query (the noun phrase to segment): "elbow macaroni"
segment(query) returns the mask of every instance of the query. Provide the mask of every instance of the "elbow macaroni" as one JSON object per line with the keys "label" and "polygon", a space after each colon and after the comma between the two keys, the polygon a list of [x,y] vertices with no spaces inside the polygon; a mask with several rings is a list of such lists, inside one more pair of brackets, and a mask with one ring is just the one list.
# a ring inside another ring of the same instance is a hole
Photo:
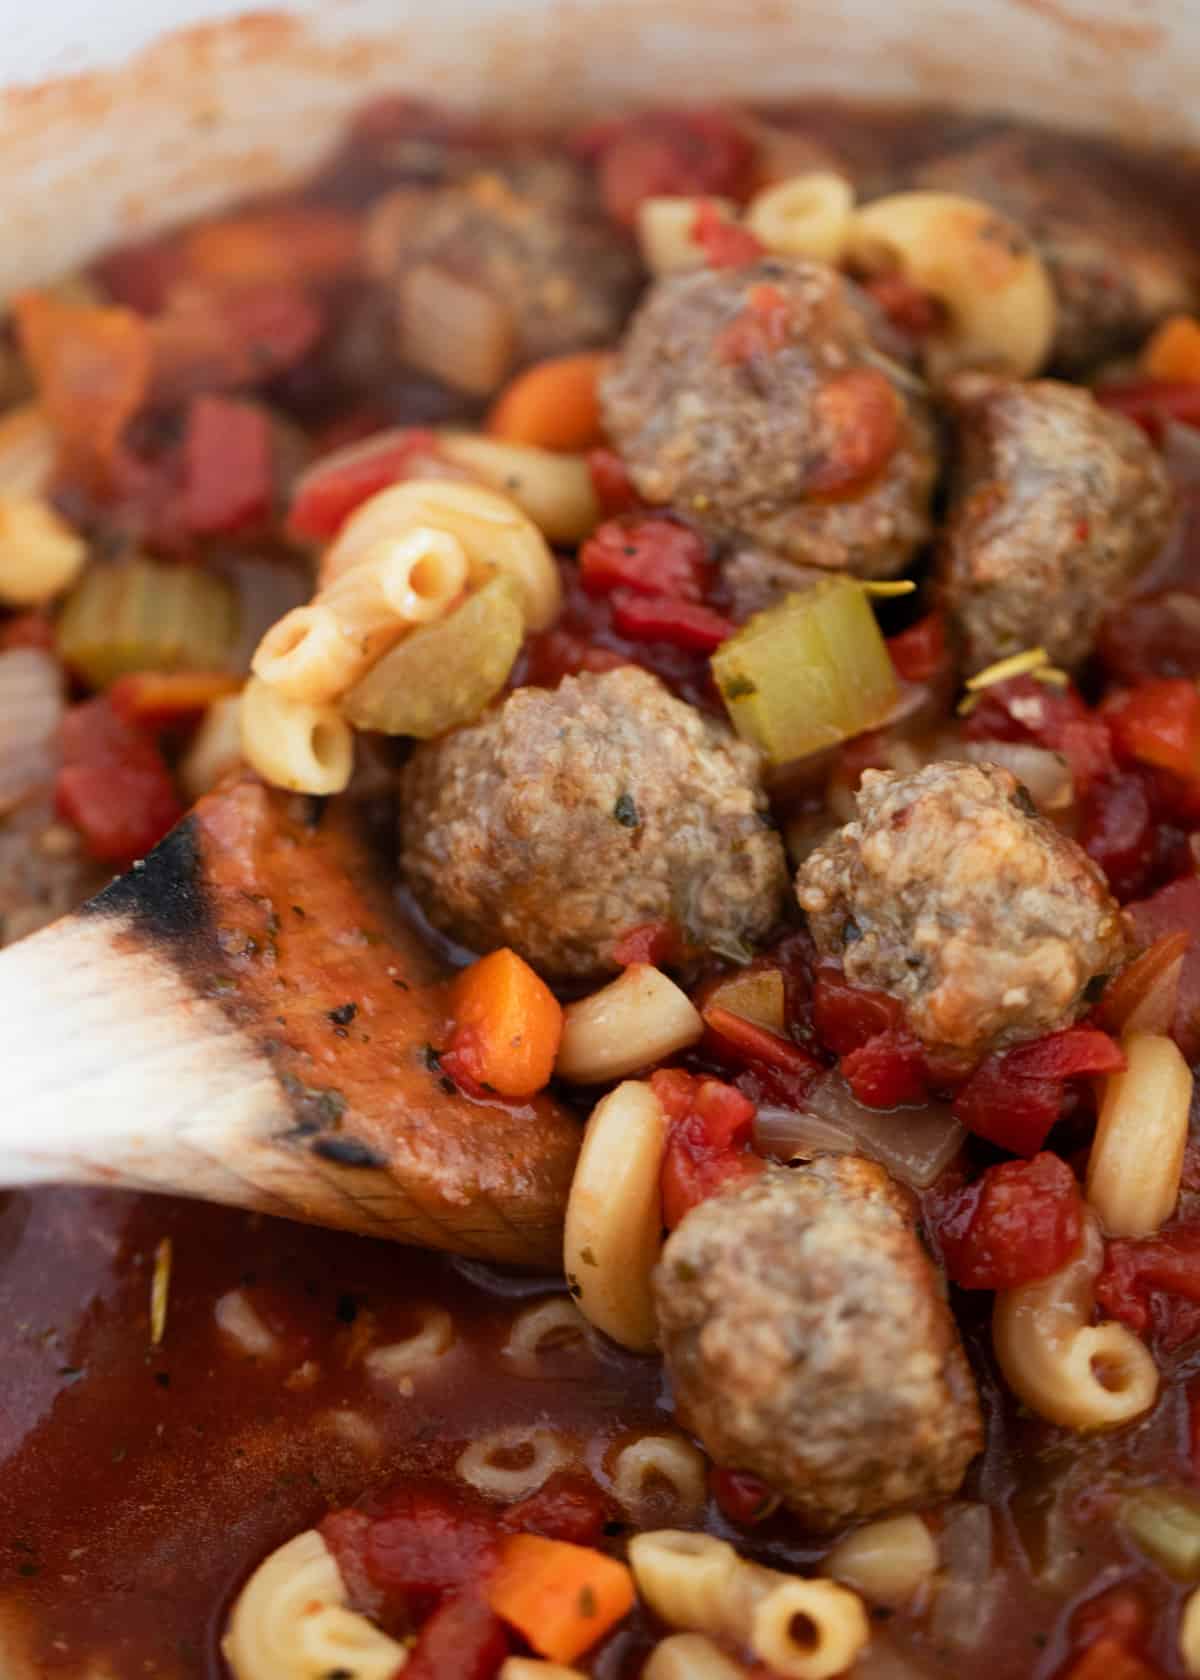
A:
{"label": "elbow macaroni", "polygon": [[549,542],[573,546],[584,540],[600,521],[600,509],[585,456],[557,452],[469,432],[444,432],[438,437],[442,454],[493,490],[510,498],[538,527]]}
{"label": "elbow macaroni", "polygon": [[1123,1043],[1128,1065],[1124,1072],[1108,1076],[1088,1165],[1086,1191],[1088,1200],[1109,1236],[1142,1237],[1153,1234],[1174,1212],[1178,1199],[1188,1132],[1193,1076],[1173,1039],[1159,1035],[1136,1033],[1127,1035]]}
{"label": "elbow macaroni", "polygon": [[595,993],[567,1006],[555,1071],[567,1081],[584,1084],[600,1084],[625,1077],[662,1060],[697,1042],[704,1032],[704,1022],[686,994],[660,970],[645,964],[631,964],[613,981]]}
{"label": "elbow macaroni", "polygon": [[334,707],[291,700],[257,677],[251,677],[243,691],[240,720],[242,753],[251,767],[272,784],[291,791],[321,796],[341,792],[348,785],[353,767],[353,735],[350,727]]}
{"label": "elbow macaroni", "polygon": [[823,1572],[859,1593],[867,1602],[891,1608],[902,1608],[935,1575],[939,1560],[938,1547],[928,1527],[917,1515],[909,1514],[869,1523],[844,1538],[833,1548],[822,1565]]}
{"label": "elbow macaroni", "polygon": [[603,1099],[591,1113],[568,1197],[564,1237],[564,1270],[583,1315],[620,1344],[636,1351],[651,1351],[657,1343],[652,1275],[662,1244],[660,1176],[666,1141],[666,1118],[649,1084],[627,1080]]}
{"label": "elbow macaroni", "polygon": [[869,1622],[858,1594],[830,1581],[803,1579],[745,1562],[729,1544],[706,1535],[670,1530],[634,1536],[628,1551],[638,1590],[655,1614],[671,1626],[745,1643],[758,1661],[791,1680],[828,1680],[848,1669],[869,1641]]}
{"label": "elbow macaroni", "polygon": [[642,1672],[642,1680],[745,1680],[746,1670],[703,1634],[682,1633],[668,1636],[657,1644]]}
{"label": "elbow macaroni", "polygon": [[222,698],[211,703],[179,766],[180,781],[190,800],[195,801],[211,790],[226,772],[242,760],[241,731],[241,693],[236,693]]}
{"label": "elbow macaroni", "polygon": [[1047,358],[1056,328],[1056,299],[1044,265],[1029,237],[1018,225],[985,203],[955,194],[913,190],[883,197],[857,210],[852,220],[845,254],[856,268],[874,274],[897,271],[941,304],[949,316],[945,330],[930,337],[927,355],[933,372],[941,377],[963,367],[983,368],[1021,378],[1037,373]]}
{"label": "elbow macaroni", "polygon": [[621,1506],[636,1519],[643,1520],[648,1512],[660,1504],[664,1492],[677,1521],[697,1520],[703,1511],[707,1495],[707,1461],[703,1453],[682,1435],[644,1435],[619,1449],[612,1466],[612,1489]]}
{"label": "elbow macaroni", "polygon": [[781,255],[803,257],[836,265],[841,260],[851,228],[854,206],[854,192],[847,179],[835,173],[822,171],[795,176],[760,190],[751,201],[744,216],[746,226],[770,252]]}
{"label": "elbow macaroni", "polygon": [[1081,1246],[1065,1267],[1048,1278],[997,1294],[993,1320],[993,1342],[998,1363],[1012,1391],[1042,1417],[1079,1431],[1110,1428],[1139,1416],[1153,1404],[1158,1389],[1158,1373],[1150,1353],[1132,1332],[1114,1320],[1091,1326],[1092,1288],[1103,1262],[1103,1244],[1095,1218],[1088,1217]]}
{"label": "elbow macaroni", "polygon": [[67,589],[81,573],[88,556],[88,544],[41,497],[0,491],[0,603],[14,607],[29,607],[46,604]]}
{"label": "elbow macaroni", "polygon": [[382,1345],[371,1350],[363,1361],[370,1377],[395,1384],[411,1394],[413,1376],[430,1368],[448,1354],[455,1342],[455,1332],[452,1317],[443,1308],[421,1308],[419,1326],[408,1336]]}
{"label": "elbow macaroni", "polygon": [[407,1648],[386,1636],[368,1620],[348,1609],[346,1588],[334,1558],[316,1530],[306,1531],[276,1551],[260,1566],[242,1590],[232,1612],[221,1650],[236,1680],[325,1680],[334,1672],[356,1680],[390,1680],[407,1661]]}

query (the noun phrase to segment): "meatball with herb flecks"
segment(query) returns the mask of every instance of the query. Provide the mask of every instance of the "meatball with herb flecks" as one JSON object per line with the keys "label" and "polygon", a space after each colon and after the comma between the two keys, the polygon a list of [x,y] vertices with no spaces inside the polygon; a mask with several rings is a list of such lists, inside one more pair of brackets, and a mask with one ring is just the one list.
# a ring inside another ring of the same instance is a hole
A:
{"label": "meatball with herb flecks", "polygon": [[930,534],[929,506],[937,467],[933,424],[918,381],[886,352],[886,329],[869,300],[850,282],[820,263],[767,258],[746,269],[697,271],[660,279],[648,292],[601,387],[605,426],[643,500],[672,507],[712,536],[756,544],[790,562],[874,578],[896,576]]}
{"label": "meatball with herb flecks", "polygon": [[804,860],[797,877],[797,893],[822,957],[840,962],[851,984],[886,992],[904,1004],[910,1027],[931,1051],[968,1067],[993,1050],[1067,1027],[1085,1010],[1090,984],[1117,967],[1126,953],[1122,917],[1097,868],[1077,844],[1039,815],[1012,773],[993,765],[938,762],[908,774],[866,771],[857,798],[858,816]]}
{"label": "meatball with herb flecks", "polygon": [[973,672],[1024,649],[1040,646],[1061,666],[1075,667],[1089,654],[1101,623],[1163,545],[1174,501],[1163,461],[1134,423],[1101,407],[1088,391],[1056,381],[1017,382],[968,373],[953,381],[946,396],[958,426],[958,459],[949,512],[938,553],[944,600],[959,636],[967,668]]}
{"label": "meatball with herb flecks", "polygon": [[404,771],[400,864],[409,886],[435,926],[470,948],[483,951],[507,944],[551,976],[594,976],[617,968],[615,948],[622,935],[647,923],[668,923],[683,945],[742,957],[772,929],[786,893],[786,868],[780,839],[769,825],[756,751],[675,697],[654,677],[637,667],[565,679],[556,691],[522,687],[476,724],[418,748]]}
{"label": "meatball with herb flecks", "polygon": [[659,1334],[678,1413],[719,1464],[759,1476],[816,1530],[951,1495],[983,1442],[977,1394],[937,1273],[920,1240],[911,1197],[874,1162],[850,1155],[820,1158],[803,1168],[770,1167],[747,1185],[718,1194],[691,1210],[667,1241],[654,1281]]}

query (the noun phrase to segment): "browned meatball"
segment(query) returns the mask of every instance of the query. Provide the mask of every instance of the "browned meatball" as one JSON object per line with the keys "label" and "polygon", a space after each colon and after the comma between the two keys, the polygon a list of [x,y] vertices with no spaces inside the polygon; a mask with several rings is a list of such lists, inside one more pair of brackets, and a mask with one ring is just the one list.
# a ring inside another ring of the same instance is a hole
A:
{"label": "browned meatball", "polygon": [[786,866],[779,836],[769,828],[756,751],[670,694],[655,677],[633,666],[564,680],[556,691],[521,688],[480,723],[417,749],[404,774],[400,861],[405,877],[434,925],[476,951],[510,945],[547,974],[590,976],[617,968],[613,947],[622,934],[645,922],[671,922],[689,944],[737,955],[765,936],[777,919],[786,891]]}
{"label": "browned meatball", "polygon": [[1060,313],[1052,361],[1064,371],[1078,371],[1139,341],[1166,314],[1194,306],[1198,274],[1197,251],[1180,224],[1111,159],[1101,160],[1066,138],[1017,129],[990,135],[925,164],[916,174],[916,184],[983,199],[1024,225],[1037,243],[1054,283]]}
{"label": "browned meatball", "polygon": [[975,1387],[939,1278],[917,1235],[912,1199],[877,1164],[854,1156],[823,1157],[802,1168],[770,1167],[749,1185],[713,1197],[690,1211],[666,1243],[654,1280],[659,1333],[679,1416],[722,1465],[761,1476],[810,1526],[820,1529],[953,1494],[984,1439]]}
{"label": "browned meatball", "polygon": [[1043,645],[1056,663],[1072,668],[1088,656],[1102,620],[1160,548],[1168,530],[1173,498],[1164,463],[1137,426],[1100,406],[1087,390],[1054,381],[1016,383],[971,373],[952,383],[947,398],[958,423],[959,457],[939,555],[944,598],[959,632],[968,669],[974,671],[1022,649]]}
{"label": "browned meatball", "polygon": [[421,269],[451,276],[488,294],[503,316],[509,334],[512,365],[610,341],[619,333],[636,294],[640,269],[630,244],[601,214],[585,176],[563,160],[541,159],[515,162],[471,174],[459,182],[430,189],[404,188],[380,201],[373,212],[367,234],[368,263],[377,278],[402,288],[406,277]]}
{"label": "browned meatball", "polygon": [[839,960],[852,984],[887,992],[904,1003],[911,1027],[928,1047],[949,1058],[971,1063],[997,1048],[1066,1027],[1083,1011],[1088,983],[1117,966],[1126,951],[1122,919],[1098,869],[1077,845],[1040,816],[1011,773],[994,765],[933,763],[907,775],[867,770],[862,777],[857,817],[806,859],[797,875],[797,893],[823,957]]}
{"label": "browned meatball", "polygon": [[54,820],[53,788],[47,787],[0,817],[0,947],[33,932],[71,910],[110,879],[112,874],[89,857],[75,831]]}
{"label": "browned meatball", "polygon": [[800,564],[887,578],[901,571],[930,533],[929,503],[936,472],[933,424],[911,378],[877,348],[882,330],[868,302],[851,284],[822,264],[768,258],[745,270],[703,270],[661,279],[650,289],[601,388],[604,423],[641,496],[651,503],[672,505],[712,535],[748,540]]}

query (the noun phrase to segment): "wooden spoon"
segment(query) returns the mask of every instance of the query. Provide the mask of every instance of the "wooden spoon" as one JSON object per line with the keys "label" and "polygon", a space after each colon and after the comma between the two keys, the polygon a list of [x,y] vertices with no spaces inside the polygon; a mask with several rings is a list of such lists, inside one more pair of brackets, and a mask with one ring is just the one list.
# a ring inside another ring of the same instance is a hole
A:
{"label": "wooden spoon", "polygon": [[329,804],[276,794],[247,774],[204,799],[151,855],[72,915],[0,953],[0,1061],[5,1077],[0,1134],[0,1183],[69,1182],[121,1186],[187,1195],[482,1258],[543,1268],[560,1266],[562,1216],[581,1131],[576,1118],[546,1095],[523,1105],[471,1101],[440,1072],[436,1050],[446,1042],[446,981],[449,970],[398,912],[383,851],[374,847],[358,807],[344,799]]}

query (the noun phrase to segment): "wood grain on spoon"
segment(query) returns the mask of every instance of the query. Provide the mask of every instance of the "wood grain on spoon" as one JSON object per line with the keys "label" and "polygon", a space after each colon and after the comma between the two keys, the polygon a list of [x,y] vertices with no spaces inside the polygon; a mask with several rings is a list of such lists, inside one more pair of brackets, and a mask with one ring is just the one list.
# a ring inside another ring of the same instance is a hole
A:
{"label": "wood grain on spoon", "polygon": [[207,797],[149,858],[80,911],[0,955],[0,1055],[7,1079],[0,1132],[0,1182],[100,1182],[166,1190],[484,1258],[540,1267],[560,1265],[562,1214],[579,1141],[579,1122],[547,1095],[521,1105],[476,1102],[462,1095],[439,1070],[436,1051],[446,1038],[446,968],[396,911],[382,867],[347,800],[326,805],[273,793],[247,775]]}

